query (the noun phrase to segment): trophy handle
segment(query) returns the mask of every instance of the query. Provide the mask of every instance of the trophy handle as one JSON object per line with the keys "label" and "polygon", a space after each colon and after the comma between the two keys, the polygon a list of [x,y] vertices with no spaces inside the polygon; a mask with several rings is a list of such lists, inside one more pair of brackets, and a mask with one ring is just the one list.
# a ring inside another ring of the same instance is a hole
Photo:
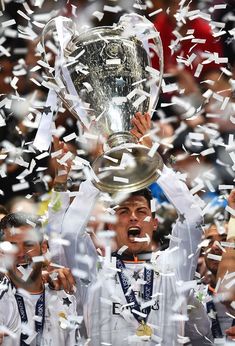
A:
{"label": "trophy handle", "polygon": [[[161,89],[162,82],[163,78],[164,70],[164,63],[163,50],[162,41],[160,37],[160,35],[153,23],[152,23],[154,31],[157,33],[157,37],[155,37],[154,36],[153,41],[155,45],[158,49],[159,63],[159,73],[160,71],[158,84],[159,86],[157,91],[157,95],[155,100],[152,105],[151,103],[150,105],[150,109],[155,109],[158,102]],[[153,114],[153,111],[149,114],[151,114],[151,118]],[[155,98],[150,98],[150,100],[153,99]]]}
{"label": "trophy handle", "polygon": [[[55,77],[51,71],[55,69],[54,68],[50,66],[50,64],[47,57],[46,50],[46,45],[45,40],[48,35],[51,31],[55,32],[57,31],[58,33],[58,27],[60,27],[64,28],[69,32],[71,32],[71,35],[69,39],[71,39],[74,35],[76,28],[75,29],[75,24],[71,19],[61,16],[60,16],[50,20],[45,26],[42,32],[41,39],[42,51],[42,55],[44,60],[48,66],[52,68],[50,70],[49,68],[49,73],[54,77]],[[67,43],[67,41],[65,45],[62,39],[60,42],[60,50],[63,52],[64,47]]]}
{"label": "trophy handle", "polygon": [[[119,25],[125,27],[132,21],[135,25],[137,22],[146,24],[146,28],[148,28],[151,37],[152,33],[152,37],[148,40],[154,43],[148,42],[148,46],[145,46],[145,51],[149,50],[149,46],[159,58],[159,74],[156,79],[157,84],[155,85],[155,89],[152,84],[150,100],[152,100],[152,103],[150,102],[148,111],[152,117],[154,111],[158,101],[162,83],[164,71],[164,61],[162,41],[160,35],[160,34],[154,25],[150,20],[143,16],[136,13],[132,13],[130,14],[125,14],[120,18]],[[152,65],[150,58],[150,66]],[[139,39],[143,42],[141,38]]]}
{"label": "trophy handle", "polygon": [[[65,87],[62,80],[58,78],[58,69],[64,69],[65,79],[67,83],[71,85],[70,94],[77,95],[76,91],[72,86],[71,79],[67,70],[64,65],[65,57],[64,52],[68,52],[67,46],[69,42],[73,42],[73,39],[75,35],[76,29],[75,23],[70,19],[66,17],[60,16],[50,20],[43,29],[41,37],[42,52],[42,56],[47,66],[45,70],[47,74],[54,82],[54,87],[58,95],[61,99],[67,108],[75,117],[79,122],[82,129],[89,129],[90,124],[86,115],[85,111],[80,108],[78,113],[74,111],[72,102],[65,99],[64,91]],[[46,50],[46,37],[50,34],[51,37],[53,37],[51,33],[57,33],[57,41],[54,47],[57,51],[53,50],[53,42],[50,47],[55,54],[55,58],[54,67],[50,66],[47,55]]]}

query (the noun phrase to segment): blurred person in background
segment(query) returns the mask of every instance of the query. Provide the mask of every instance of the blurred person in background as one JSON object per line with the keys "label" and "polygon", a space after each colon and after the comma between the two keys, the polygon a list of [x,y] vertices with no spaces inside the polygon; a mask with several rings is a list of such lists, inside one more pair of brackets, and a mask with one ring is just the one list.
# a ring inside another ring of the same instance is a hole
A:
{"label": "blurred person in background", "polygon": [[6,208],[2,205],[0,205],[0,221],[6,214],[7,216],[8,212]]}
{"label": "blurred person in background", "polygon": [[229,225],[227,220],[223,217],[219,217],[219,211],[214,219],[217,223],[212,223],[205,231],[204,239],[201,245],[203,246],[202,251],[202,255],[204,256],[205,272],[200,274],[204,275],[199,282],[201,281],[204,283],[198,286],[196,295],[204,304],[211,321],[211,330],[214,338],[220,338],[218,339],[226,338],[230,332],[230,328],[235,325],[235,321],[231,315],[227,314],[227,310],[222,296],[218,294],[218,288],[219,286],[218,277],[220,262],[223,254],[227,252],[227,248],[225,246],[228,235],[228,229]]}
{"label": "blurred person in background", "polygon": [[[41,346],[46,344],[55,345],[74,346],[76,342],[77,325],[76,322],[76,301],[74,296],[68,294],[63,291],[56,291],[51,289],[44,282],[42,273],[43,265],[46,259],[47,244],[43,238],[42,230],[40,220],[30,214],[18,213],[13,213],[5,216],[0,222],[1,240],[1,258],[6,265],[6,275],[1,278],[0,303],[1,307],[0,312],[0,344],[8,346],[22,345]],[[8,314],[4,313],[7,306],[8,308]],[[3,246],[8,243],[8,247]]]}
{"label": "blurred person in background", "polygon": [[[226,243],[224,243],[224,247],[225,251],[223,251],[222,258],[219,264],[217,274],[217,280],[219,281],[218,290],[218,295],[220,295],[222,303],[224,304],[230,316],[235,316],[235,308],[234,304],[235,296],[234,282],[235,260],[235,253],[234,249],[235,239],[235,188],[230,193],[228,197],[228,209],[230,217],[228,224],[228,230],[226,239]],[[228,328],[226,331],[229,340],[235,340],[235,324],[234,321],[232,327]]]}

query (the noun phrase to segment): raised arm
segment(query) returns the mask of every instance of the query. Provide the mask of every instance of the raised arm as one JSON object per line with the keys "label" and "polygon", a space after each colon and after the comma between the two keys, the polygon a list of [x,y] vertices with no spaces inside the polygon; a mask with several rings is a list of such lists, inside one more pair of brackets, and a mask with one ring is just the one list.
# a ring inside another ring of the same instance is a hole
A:
{"label": "raised arm", "polygon": [[177,278],[185,281],[192,280],[195,272],[199,253],[198,250],[198,244],[200,243],[202,234],[202,214],[201,210],[197,204],[195,198],[193,197],[185,183],[180,178],[180,173],[176,173],[171,169],[165,166],[164,167],[163,172],[157,182],[159,184],[168,200],[174,206],[178,213],[178,218],[176,223],[173,228],[168,251],[171,253],[172,263],[176,270]]}
{"label": "raised arm", "polygon": [[70,205],[69,191],[67,189],[67,181],[72,162],[69,158],[65,163],[63,159],[68,152],[66,144],[54,137],[54,149],[55,155],[54,160],[54,164],[56,172],[54,182],[54,186],[52,192],[52,197],[49,205],[48,216],[48,222],[49,244],[53,261],[62,265],[70,268],[75,276],[80,295],[81,293],[81,281],[88,282],[94,279],[96,271],[96,261],[97,257],[96,250],[90,237],[86,232],[86,227],[99,192],[90,181],[82,182],[76,196]]}
{"label": "raised arm", "polygon": [[[161,176],[157,179],[157,184],[159,184],[168,200],[176,209],[179,215],[179,217],[172,232],[172,236],[170,243],[168,257],[172,252],[172,265],[176,270],[178,279],[186,281],[192,279],[196,269],[198,254],[198,245],[200,242],[202,234],[202,213],[194,198],[186,185],[180,178],[180,173],[176,173],[170,168],[164,166]],[[142,115],[138,112],[133,119],[133,128],[132,133],[143,145],[150,146],[151,144],[151,138],[146,134],[149,134],[151,121],[149,114]],[[169,257],[168,262],[169,264],[170,258]]]}
{"label": "raised arm", "polygon": [[99,194],[99,190],[95,188],[91,182],[87,180],[81,184],[77,195],[69,207],[65,215],[62,226],[62,237],[69,242],[69,246],[64,247],[67,266],[72,270],[72,274],[74,275],[79,293],[80,303],[85,302],[88,284],[96,279],[97,261],[98,256],[94,245],[89,235],[86,231],[86,227],[89,221],[94,205]]}
{"label": "raised arm", "polygon": [[66,144],[54,136],[53,139],[53,146],[54,150],[53,155],[52,162],[55,172],[55,177],[53,183],[52,193],[49,205],[48,206],[48,218],[47,231],[49,238],[49,244],[50,252],[52,257],[52,261],[63,266],[67,266],[65,255],[64,256],[63,240],[61,239],[62,235],[62,224],[65,213],[69,206],[70,202],[69,192],[67,189],[67,183],[69,172],[71,168],[72,161],[73,160],[69,159],[62,164],[61,160],[68,153],[68,149]]}
{"label": "raised arm", "polygon": [[[79,255],[83,256],[87,255],[96,261],[97,256],[96,254],[96,250],[90,237],[86,231],[86,227],[89,221],[91,213],[94,207],[99,192],[90,181],[86,181],[80,184],[79,191],[71,204],[69,204],[69,192],[60,192],[54,191],[53,194],[49,209],[49,218],[48,227],[50,232],[49,245],[53,255],[53,260],[55,262],[73,269],[77,268],[79,261]],[[79,267],[81,271],[84,266],[81,259],[85,257],[80,257],[80,262]],[[92,265],[90,269],[95,268]],[[64,244],[63,248],[60,244]]]}

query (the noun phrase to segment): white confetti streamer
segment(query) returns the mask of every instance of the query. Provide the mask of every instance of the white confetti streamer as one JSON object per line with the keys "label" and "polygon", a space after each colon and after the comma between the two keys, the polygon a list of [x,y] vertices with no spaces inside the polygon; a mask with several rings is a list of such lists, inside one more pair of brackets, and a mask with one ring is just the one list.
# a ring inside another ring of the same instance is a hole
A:
{"label": "white confetti streamer", "polygon": [[234,187],[234,185],[220,185],[218,186],[219,190],[232,190]]}
{"label": "white confetti streamer", "polygon": [[153,157],[158,149],[160,145],[159,143],[155,142],[154,142],[148,153],[149,158],[150,157]]}
{"label": "white confetti streamer", "polygon": [[227,211],[233,216],[235,217],[235,209],[234,209],[227,205],[225,208],[226,210]]}
{"label": "white confetti streamer", "polygon": [[175,83],[170,83],[172,84],[168,84],[164,86],[162,86],[162,89],[163,93],[167,93],[175,91],[179,89],[178,85]]}
{"label": "white confetti streamer", "polygon": [[142,103],[146,100],[147,97],[145,95],[141,95],[143,96],[140,96],[137,100],[133,102],[133,107],[135,107],[137,109],[140,105]]}
{"label": "white confetti streamer", "polygon": [[99,11],[94,11],[92,15],[98,19],[100,21],[101,21],[104,15],[104,13]]}
{"label": "white confetti streamer", "polygon": [[72,133],[68,135],[63,137],[63,140],[66,142],[70,141],[77,138],[77,136],[75,132]]}
{"label": "white confetti streamer", "polygon": [[23,190],[29,188],[29,183],[27,182],[23,182],[21,183],[20,183],[12,185],[12,191],[15,192]]}
{"label": "white confetti streamer", "polygon": [[25,19],[29,21],[30,19],[30,17],[26,15],[23,11],[19,10],[16,12]]}
{"label": "white confetti streamer", "polygon": [[202,64],[198,64],[198,65],[195,71],[194,76],[198,78],[200,75],[202,71],[203,67],[203,65]]}
{"label": "white confetti streamer", "polygon": [[119,58],[115,59],[107,59],[106,61],[106,65],[120,65],[121,63],[121,59],[117,59]]}
{"label": "white confetti streamer", "polygon": [[155,16],[157,14],[162,12],[162,8],[158,9],[148,14],[149,17]]}
{"label": "white confetti streamer", "polygon": [[222,257],[222,256],[217,255],[209,253],[208,255],[207,253],[207,258],[212,259],[217,261],[221,261]]}
{"label": "white confetti streamer", "polygon": [[15,19],[10,19],[12,20],[5,21],[1,23],[1,24],[3,28],[16,24],[16,23]]}
{"label": "white confetti streamer", "polygon": [[122,9],[122,7],[118,6],[111,6],[105,5],[103,9],[104,11],[113,13],[117,13],[121,11]]}
{"label": "white confetti streamer", "polygon": [[203,156],[207,156],[207,155],[215,153],[215,149],[213,148],[209,148],[204,150],[201,152],[202,157]]}
{"label": "white confetti streamer", "polygon": [[47,152],[43,152],[45,153],[40,154],[37,156],[36,157],[37,160],[40,160],[44,158],[49,156],[49,153]]}
{"label": "white confetti streamer", "polygon": [[127,183],[129,183],[129,179],[127,178],[115,176],[113,176],[113,181],[125,183],[129,184]]}

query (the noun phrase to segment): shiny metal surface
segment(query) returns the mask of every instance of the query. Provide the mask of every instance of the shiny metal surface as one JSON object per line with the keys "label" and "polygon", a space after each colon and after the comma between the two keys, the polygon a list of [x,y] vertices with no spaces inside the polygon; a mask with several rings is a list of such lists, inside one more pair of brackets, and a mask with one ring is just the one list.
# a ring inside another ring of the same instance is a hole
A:
{"label": "shiny metal surface", "polygon": [[[159,95],[163,72],[163,54],[160,36],[150,21],[136,14],[122,16],[119,23],[116,27],[101,27],[90,29],[81,34],[76,33],[73,22],[65,18],[65,28],[68,32],[72,32],[71,38],[63,46],[61,39],[63,32],[56,22],[54,26],[58,32],[58,41],[61,47],[58,54],[61,58],[57,61],[57,65],[53,77],[54,81],[60,81],[60,87],[57,92],[67,108],[80,120],[84,115],[89,123],[89,131],[96,134],[101,134],[106,139],[109,149],[93,163],[92,167],[98,178],[94,181],[97,187],[106,192],[125,191],[134,191],[149,185],[157,176],[163,165],[160,155],[157,153],[151,158],[148,154],[149,149],[136,143],[136,139],[130,134],[131,120],[136,112],[152,112],[155,108]],[[154,70],[151,66],[151,54],[157,54],[159,61],[159,70]],[[110,156],[117,162],[112,165],[105,157]],[[53,22],[48,22],[48,28],[53,29]],[[123,159],[126,163],[123,167]]]}
{"label": "shiny metal surface", "polygon": [[[145,188],[158,179],[163,168],[163,162],[161,157],[157,151],[153,157],[148,156],[149,149],[138,144],[125,144],[118,147],[115,147],[108,151],[96,159],[92,166],[99,180],[94,180],[94,184],[102,191],[110,193],[115,193],[120,191],[125,192],[133,192]],[[116,159],[116,162],[110,160],[109,158]]]}
{"label": "shiny metal surface", "polygon": [[[148,78],[148,74],[144,67],[150,64],[148,56],[140,41],[134,37],[126,38],[122,36],[123,30],[106,28],[95,28],[76,38],[73,42],[68,45],[68,50],[74,49],[72,53],[68,55],[69,58],[78,56],[83,51],[77,63],[68,67],[69,72],[72,79],[78,95],[85,104],[89,104],[89,116],[99,120],[96,124],[96,130],[101,132],[107,137],[113,133],[129,131],[131,127],[131,119],[137,111],[143,112],[149,109],[149,97],[150,87],[143,83],[139,83],[136,95],[131,98],[131,93],[134,89],[133,84]],[[135,107],[135,101],[143,95],[145,99],[139,106]],[[92,87],[93,91],[87,91],[86,82]]]}

